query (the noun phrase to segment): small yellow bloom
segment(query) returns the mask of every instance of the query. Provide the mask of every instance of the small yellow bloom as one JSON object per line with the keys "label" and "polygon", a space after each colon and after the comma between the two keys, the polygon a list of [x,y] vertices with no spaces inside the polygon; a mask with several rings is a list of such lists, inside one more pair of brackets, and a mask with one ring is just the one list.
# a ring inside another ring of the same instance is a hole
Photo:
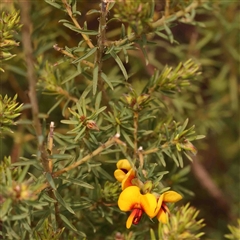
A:
{"label": "small yellow bloom", "polygon": [[125,188],[120,195],[118,201],[118,205],[121,211],[132,211],[128,218],[126,223],[126,227],[129,229],[130,228],[132,224],[138,224],[144,212],[151,218],[152,218],[156,215],[157,201],[156,197],[152,194],[149,193],[145,194],[141,194],[140,189],[139,187],[135,186],[130,186],[126,188]]}
{"label": "small yellow bloom", "polygon": [[117,162],[117,170],[115,170],[114,175],[117,180],[122,183],[122,190],[123,190],[128,187],[133,185],[132,183],[132,179],[135,178],[135,173],[130,164],[128,160],[126,159],[122,159]]}
{"label": "small yellow bloom", "polygon": [[168,202],[173,203],[178,201],[182,199],[182,196],[176,192],[174,191],[168,191],[164,193],[160,195],[160,196],[157,203],[157,207],[155,211],[156,215],[156,216],[158,220],[159,221],[163,223],[167,223],[168,221],[168,215],[170,212],[166,204]]}

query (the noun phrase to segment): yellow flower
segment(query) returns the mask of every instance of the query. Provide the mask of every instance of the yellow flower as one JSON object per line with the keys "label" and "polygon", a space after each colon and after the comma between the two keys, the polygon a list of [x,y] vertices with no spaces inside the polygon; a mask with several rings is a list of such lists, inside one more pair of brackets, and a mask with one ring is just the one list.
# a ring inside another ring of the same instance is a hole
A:
{"label": "yellow flower", "polygon": [[168,191],[164,193],[160,195],[160,196],[157,203],[157,207],[155,211],[156,215],[156,216],[158,220],[159,221],[163,223],[167,223],[168,221],[168,215],[170,212],[166,204],[167,202],[172,203],[176,202],[182,199],[182,196],[176,192],[174,191]]}
{"label": "yellow flower", "polygon": [[122,190],[123,190],[128,187],[133,185],[131,180],[135,178],[135,173],[130,164],[128,160],[126,159],[122,159],[117,162],[117,170],[115,170],[114,175],[117,180],[122,183]]}
{"label": "yellow flower", "polygon": [[130,186],[125,189],[122,192],[119,197],[118,201],[118,205],[121,211],[132,211],[128,218],[126,223],[126,227],[129,229],[130,228],[132,224],[138,224],[144,212],[151,218],[152,218],[156,215],[157,201],[156,197],[152,194],[149,193],[145,194],[141,194],[140,192],[140,188],[136,186]]}

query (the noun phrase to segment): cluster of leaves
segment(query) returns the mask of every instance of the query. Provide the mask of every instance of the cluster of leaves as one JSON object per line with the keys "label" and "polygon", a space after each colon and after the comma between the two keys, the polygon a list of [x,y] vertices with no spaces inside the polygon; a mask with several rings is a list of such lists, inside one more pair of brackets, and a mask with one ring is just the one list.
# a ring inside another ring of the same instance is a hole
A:
{"label": "cluster of leaves", "polygon": [[165,225],[159,223],[159,225],[157,233],[157,238],[152,228],[150,231],[150,235],[152,240],[160,239],[164,240],[187,239],[196,240],[201,239],[199,238],[205,234],[201,232],[198,231],[206,225],[203,223],[203,219],[199,220],[196,220],[197,217],[199,213],[194,207],[191,207],[189,203],[177,209],[175,214],[171,214],[171,217],[169,223]]}
{"label": "cluster of leaves", "polygon": [[228,239],[236,240],[240,238],[240,219],[238,219],[238,223],[237,223],[238,225],[236,226],[228,225],[228,227],[231,233],[230,234],[226,234],[225,236],[227,240]]}
{"label": "cluster of leaves", "polygon": [[19,104],[17,101],[17,95],[16,95],[12,98],[5,95],[4,98],[1,94],[0,97],[0,132],[1,136],[4,132],[9,132],[13,133],[13,132],[10,127],[11,127],[14,125],[15,125],[14,119],[20,115],[21,114],[20,112],[23,104]]}
{"label": "cluster of leaves", "polygon": [[[8,60],[12,58],[17,55],[11,53],[10,51],[13,47],[18,46],[19,46],[19,42],[14,41],[14,34],[15,34],[21,29],[21,25],[19,21],[20,20],[19,11],[11,11],[13,12],[2,11],[0,21],[0,50],[1,54],[0,55],[0,62]],[[4,71],[1,67],[0,71]]]}

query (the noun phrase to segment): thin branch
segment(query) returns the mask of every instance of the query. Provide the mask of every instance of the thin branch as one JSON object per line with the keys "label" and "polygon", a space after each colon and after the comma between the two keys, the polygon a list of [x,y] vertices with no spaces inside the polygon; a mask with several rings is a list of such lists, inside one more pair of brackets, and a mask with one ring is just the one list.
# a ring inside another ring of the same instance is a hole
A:
{"label": "thin branch", "polygon": [[120,140],[119,141],[119,136],[117,133],[115,136],[109,139],[109,140],[94,151],[71,165],[60,170],[52,174],[53,178],[60,176],[60,175],[73,169],[84,163],[93,157],[97,155],[103,151],[105,149],[110,147],[116,143],[123,145],[125,145],[125,143]]}
{"label": "thin branch", "polygon": [[133,119],[134,129],[133,135],[134,139],[134,156],[136,160],[138,149],[138,141],[137,137],[138,127],[138,119],[139,115],[137,111],[134,111],[134,115]]}
{"label": "thin branch", "polygon": [[[67,0],[62,0],[63,4],[64,3],[66,10],[68,14],[72,20],[74,24],[78,29],[82,30],[82,29],[75,17],[73,15],[71,7],[67,2]],[[82,37],[83,37],[87,44],[90,48],[94,48],[94,46],[88,36],[83,33],[81,33]]]}
{"label": "thin branch", "polygon": [[[52,155],[53,147],[53,139],[54,129],[55,125],[54,127],[54,122],[51,122],[50,125],[50,130],[48,136],[47,148],[49,152],[50,155]],[[48,160],[49,164],[49,169],[51,173],[52,171],[53,165],[52,160],[50,157]]]}
{"label": "thin branch", "polygon": [[25,59],[27,67],[27,77],[29,85],[29,97],[31,104],[32,108],[31,109],[32,111],[33,125],[35,129],[38,140],[38,144],[41,149],[41,147],[43,142],[43,138],[42,133],[41,124],[38,117],[39,111],[37,96],[36,89],[37,78],[35,73],[34,62],[33,51],[31,39],[31,32],[32,26],[29,14],[31,3],[30,1],[19,1],[19,3],[21,10],[21,21],[23,25],[22,30],[22,38],[23,50],[25,55]]}
{"label": "thin branch", "polygon": [[108,110],[109,108],[109,100],[104,87],[104,81],[103,81],[101,76],[102,70],[102,58],[104,51],[105,44],[106,38],[106,28],[107,26],[106,19],[108,12],[108,8],[109,2],[106,2],[103,0],[101,2],[100,16],[99,20],[98,39],[97,43],[98,47],[95,58],[95,65],[97,65],[98,69],[98,86],[100,90],[101,90],[103,94],[103,99],[105,105],[106,103]]}
{"label": "thin branch", "polygon": [[[43,142],[44,138],[42,134],[42,130],[40,121],[38,117],[39,111],[37,96],[36,89],[37,78],[35,72],[34,64],[33,51],[31,39],[31,29],[32,29],[30,17],[29,12],[31,5],[31,1],[18,1],[21,9],[21,20],[23,25],[22,32],[22,40],[23,48],[25,55],[25,59],[27,66],[27,75],[29,86],[29,96],[32,107],[32,111],[33,123],[36,133],[38,141],[38,147],[41,153],[41,158],[44,169],[47,172],[52,172],[52,161],[49,161],[49,155]],[[54,204],[55,210],[55,215],[59,228],[61,225],[61,220],[59,214],[59,208],[57,200]],[[50,135],[49,140],[48,146],[51,152],[53,147],[52,138]],[[47,193],[54,199],[56,199],[51,189]],[[50,128],[50,134],[51,136],[52,129]],[[50,127],[52,127],[53,127],[51,123]]]}
{"label": "thin branch", "polygon": [[68,99],[76,103],[80,100],[75,97],[70,95],[69,92],[58,86],[56,88],[57,93],[64,96]]}
{"label": "thin branch", "polygon": [[[58,46],[56,43],[53,47],[55,50],[71,58],[76,59],[77,59],[77,56],[75,56],[72,54],[68,52],[62,48],[58,47]],[[89,68],[94,68],[94,64],[90,62],[85,60],[83,60],[79,61],[87,66],[91,67]]]}

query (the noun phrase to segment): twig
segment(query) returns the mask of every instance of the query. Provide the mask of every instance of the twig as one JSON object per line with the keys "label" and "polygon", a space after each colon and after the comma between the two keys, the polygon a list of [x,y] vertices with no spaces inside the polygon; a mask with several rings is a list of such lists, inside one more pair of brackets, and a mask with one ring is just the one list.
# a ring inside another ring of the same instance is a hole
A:
{"label": "twig", "polygon": [[[77,59],[77,56],[75,56],[72,54],[68,52],[62,48],[58,47],[58,45],[56,44],[52,46],[54,47],[53,48],[57,51],[71,58],[76,59]],[[90,62],[85,60],[81,60],[80,62],[91,68],[95,67],[94,66],[94,64]]]}
{"label": "twig", "polygon": [[164,12],[166,18],[169,14],[169,12],[170,0],[165,0],[165,11]]}
{"label": "twig", "polygon": [[39,111],[39,110],[36,91],[36,84],[37,80],[35,72],[34,65],[33,51],[31,39],[31,32],[32,26],[29,14],[31,3],[30,1],[25,2],[19,0],[19,4],[21,9],[21,21],[23,25],[22,30],[22,38],[23,50],[25,55],[25,59],[27,67],[27,77],[29,85],[29,97],[31,104],[32,108],[31,109],[32,111],[33,125],[35,129],[38,140],[38,143],[40,150],[43,143],[43,139],[41,125],[38,117]]}
{"label": "twig", "polygon": [[106,38],[106,19],[108,11],[108,7],[109,3],[103,0],[101,2],[101,8],[99,22],[99,27],[98,31],[99,35],[98,34],[98,39],[97,43],[98,47],[95,57],[95,65],[97,65],[98,69],[98,86],[102,92],[103,94],[104,105],[105,104],[106,104],[108,109],[109,109],[109,100],[104,87],[104,81],[103,81],[101,76],[102,70],[102,58],[104,51],[105,44]]}
{"label": "twig", "polygon": [[[53,155],[52,154],[53,146],[53,142],[54,126],[54,122],[51,122],[50,125],[50,130],[48,135],[48,139],[47,148],[49,152],[49,154]],[[50,157],[48,160],[49,164],[49,168],[50,172],[52,172],[53,162],[52,164],[52,160]]]}
{"label": "twig", "polygon": [[[87,161],[100,153],[105,149],[110,147],[116,143],[120,145],[120,146],[122,145],[126,146],[126,144],[119,139],[120,135],[118,134],[115,135],[115,136],[111,138],[101,146],[94,151],[90,154],[87,155],[78,161],[71,165],[56,172],[52,174],[52,177],[55,178],[59,176],[65,172],[69,171],[73,169]],[[51,185],[48,184],[50,183],[44,183],[41,187],[34,192],[36,194],[42,191]]]}
{"label": "twig", "polygon": [[139,115],[137,111],[134,111],[134,115],[133,119],[134,129],[133,135],[134,139],[134,156],[136,160],[138,149],[138,141],[137,137],[138,127],[138,117]]}
{"label": "twig", "polygon": [[109,140],[94,151],[71,165],[60,170],[52,174],[53,178],[57,177],[64,173],[65,172],[67,172],[75,168],[84,163],[93,157],[97,155],[103,151],[104,149],[108,148],[114,144],[117,143],[123,145],[125,145],[125,143],[120,140],[119,139],[119,134],[116,134],[115,136],[109,139]]}
{"label": "twig", "polygon": [[56,90],[59,94],[64,96],[68,99],[76,103],[80,100],[78,99],[77,98],[70,95],[69,92],[58,86],[57,86]]}
{"label": "twig", "polygon": [[[73,15],[71,7],[67,2],[67,0],[62,0],[63,4],[64,3],[66,10],[68,14],[71,18],[73,22],[78,29],[82,30],[81,26],[79,24],[76,19]],[[81,33],[82,37],[83,37],[87,44],[90,48],[94,48],[94,46],[88,36],[83,33]]]}
{"label": "twig", "polygon": [[[52,161],[49,161],[48,154],[45,146],[43,142],[44,138],[42,134],[42,130],[40,121],[38,117],[39,111],[36,89],[37,78],[35,73],[33,55],[33,50],[31,40],[31,22],[29,12],[31,5],[31,1],[18,1],[21,9],[21,20],[23,25],[22,32],[22,40],[23,48],[25,55],[25,59],[27,66],[27,75],[29,86],[29,96],[32,107],[32,111],[33,123],[36,133],[38,142],[38,147],[41,153],[41,158],[44,169],[47,172],[52,172]],[[57,200],[54,205],[55,207],[55,215],[59,228],[61,225],[61,220],[59,214],[59,208]],[[50,151],[52,151],[52,135],[49,139],[48,147],[50,148]],[[56,199],[51,189],[47,193],[54,199]],[[50,134],[52,130],[53,126],[51,122],[50,129]]]}

